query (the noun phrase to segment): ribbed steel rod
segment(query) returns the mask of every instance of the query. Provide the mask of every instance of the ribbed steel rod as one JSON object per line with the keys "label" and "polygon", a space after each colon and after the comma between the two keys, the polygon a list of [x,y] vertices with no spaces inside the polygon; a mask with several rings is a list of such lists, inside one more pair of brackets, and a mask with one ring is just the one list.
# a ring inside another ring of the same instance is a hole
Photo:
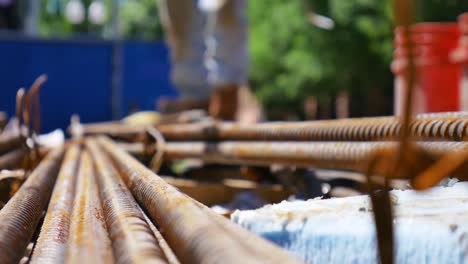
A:
{"label": "ribbed steel rod", "polygon": [[107,230],[97,184],[95,172],[91,158],[87,150],[82,150],[80,166],[78,171],[75,195],[73,206],[66,259],[66,263],[84,264],[87,263],[99,263],[110,264],[114,263],[113,251]]}
{"label": "ribbed steel rod", "polygon": [[89,150],[93,158],[97,171],[97,176],[105,218],[114,250],[114,257],[118,263],[138,263],[142,262],[161,263],[168,263],[163,252],[159,246],[155,237],[142,212],[139,208],[135,200],[109,159],[100,148],[94,140],[88,140],[85,145]]}
{"label": "ribbed steel rod", "polygon": [[80,147],[78,143],[72,143],[67,150],[55,184],[44,222],[41,228],[40,234],[33,253],[30,263],[34,264],[47,263],[51,264],[55,263],[60,264],[64,263],[68,240],[71,214],[75,189],[76,176],[79,163],[80,153]]}
{"label": "ribbed steel rod", "polygon": [[27,154],[27,151],[23,148],[18,148],[0,156],[0,170],[5,169],[11,169],[18,168],[20,164],[24,159]]}
{"label": "ribbed steel rod", "polygon": [[7,114],[4,112],[0,112],[0,133],[2,132],[7,123],[8,119]]}
{"label": "ribbed steel rod", "polygon": [[[355,118],[332,120],[297,122],[270,122],[251,125],[247,125],[209,121],[190,124],[157,125],[157,127],[167,140],[172,141],[217,140],[251,140],[258,141],[262,140],[295,141],[358,141],[381,140],[392,140],[398,138],[400,131],[400,119],[396,117]],[[468,135],[467,128],[468,112],[448,112],[442,113],[419,114],[415,117],[410,126],[411,135],[417,140],[443,140],[460,141]],[[141,138],[145,133],[145,126],[131,126],[120,123],[112,123],[110,124],[89,124],[81,125],[79,130],[85,135],[108,135],[115,138],[133,140]]]}
{"label": "ribbed steel rod", "polygon": [[60,148],[48,154],[45,158],[31,174],[17,192],[0,212],[0,259],[1,263],[18,263],[22,257],[31,239],[39,221],[42,213],[46,206],[52,190],[63,157],[64,149]]}
{"label": "ribbed steel rod", "polygon": [[[351,170],[365,172],[368,165],[366,162],[371,155],[379,151],[395,151],[399,148],[397,142],[300,142],[223,142],[217,143],[195,142],[173,143],[166,143],[164,149],[164,159],[169,160],[188,158],[198,158],[208,163],[234,164],[253,165],[267,165],[277,164],[289,166],[304,167],[309,168],[311,167],[329,169]],[[415,167],[424,168],[428,166],[435,160],[443,155],[452,151],[460,151],[468,148],[468,142],[420,142],[416,144],[427,152],[428,156],[423,158],[418,164],[414,164]],[[405,177],[409,175],[401,175],[401,177]]]}
{"label": "ribbed steel rod", "polygon": [[79,125],[74,128],[70,125],[69,131],[71,133],[87,135],[97,135],[104,134],[113,137],[125,139],[130,140],[137,138],[145,133],[145,126],[138,125],[132,126],[123,123],[117,122],[109,122],[107,123],[97,123],[91,124]]}
{"label": "ribbed steel rod", "polygon": [[[72,123],[68,129],[70,134],[79,134],[90,135],[105,134],[111,136],[121,137],[126,138],[131,138],[138,134],[145,133],[145,125],[128,125],[124,123],[118,122],[106,122],[86,124]],[[206,111],[201,110],[191,110],[173,114],[161,115],[158,124],[179,124],[196,122],[202,120],[207,117]]]}
{"label": "ribbed steel rod", "polygon": [[135,197],[164,232],[164,236],[182,263],[240,263],[292,263],[301,262],[279,249],[268,251],[264,250],[262,242],[248,249],[224,231],[223,227],[204,212],[190,199],[141,164],[124,151],[120,149],[108,139],[99,137],[99,143],[113,160],[123,179]]}
{"label": "ribbed steel rod", "polygon": [[[190,198],[193,202],[211,218],[221,226],[225,232],[226,232],[235,239],[242,245],[247,248],[254,248],[261,244],[263,250],[267,252],[269,251],[273,252],[277,250],[277,246],[272,243],[272,242],[264,240],[264,239],[258,236],[252,236],[252,234],[245,229],[238,225],[233,224],[228,221],[222,216],[216,213],[212,210],[203,204],[191,198]],[[270,256],[270,259],[265,259],[265,263],[269,263],[274,260],[275,256]]]}
{"label": "ribbed steel rod", "polygon": [[[264,140],[275,141],[360,141],[393,140],[399,137],[400,129],[400,119],[393,117],[379,117],[377,118],[361,118],[303,122],[273,122],[250,125],[231,123],[206,123],[171,125],[158,126],[158,128],[167,141],[219,140],[252,140],[259,141]],[[468,112],[463,112],[450,117],[444,116],[426,116],[415,118],[410,125],[411,136],[418,140],[441,140],[460,141],[468,136]]]}
{"label": "ribbed steel rod", "polygon": [[164,253],[168,263],[171,264],[180,264],[180,263],[176,256],[174,252],[167,243],[167,242],[164,238],[161,233],[154,224],[148,217],[141,208],[138,204],[139,209],[140,209],[144,216],[146,221],[150,227],[161,249]]}
{"label": "ribbed steel rod", "polygon": [[15,134],[9,133],[4,133],[0,134],[0,154],[11,150],[20,146],[21,144],[21,140],[20,136]]}

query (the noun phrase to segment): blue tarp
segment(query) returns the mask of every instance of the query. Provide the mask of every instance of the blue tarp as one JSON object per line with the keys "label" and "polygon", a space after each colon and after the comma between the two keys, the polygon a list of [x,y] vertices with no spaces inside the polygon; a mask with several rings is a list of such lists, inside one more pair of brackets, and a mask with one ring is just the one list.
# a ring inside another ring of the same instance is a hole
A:
{"label": "blue tarp", "polygon": [[[48,81],[41,92],[43,131],[47,132],[57,128],[66,128],[69,123],[70,116],[75,113],[80,115],[82,122],[91,122],[111,120],[112,66],[112,42],[107,41],[69,40],[8,39],[2,39],[0,43],[0,111],[7,111],[11,116],[14,112],[15,97],[16,91],[21,87],[29,87],[36,77],[43,73],[48,74]],[[126,115],[131,104],[142,110],[154,109],[156,100],[160,96],[173,96],[177,95],[169,82],[169,64],[167,50],[162,43],[136,42],[127,42],[123,44],[121,87],[120,93],[121,103],[121,112]]]}

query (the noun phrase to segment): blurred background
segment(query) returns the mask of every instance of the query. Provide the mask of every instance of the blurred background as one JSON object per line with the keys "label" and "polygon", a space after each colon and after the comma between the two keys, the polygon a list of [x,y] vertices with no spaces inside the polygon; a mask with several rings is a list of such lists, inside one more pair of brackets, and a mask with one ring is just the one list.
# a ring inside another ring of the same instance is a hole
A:
{"label": "blurred background", "polygon": [[[0,0],[0,110],[13,114],[15,93],[21,87],[28,87],[36,77],[43,73],[48,74],[49,80],[41,93],[44,132],[67,127],[71,114],[78,113],[83,122],[94,122],[120,118],[136,110],[154,110],[160,97],[177,97],[177,92],[171,85],[169,75],[170,70],[169,53],[164,41],[164,35],[159,17],[157,0]],[[249,77],[250,86],[263,107],[267,120],[296,120],[385,115],[393,114],[393,75],[390,69],[393,49],[393,22],[391,0],[307,0],[303,1],[277,0],[260,1],[250,0],[248,4],[250,68]],[[416,22],[431,21],[455,21],[458,15],[468,10],[468,0],[418,0],[416,7]]]}

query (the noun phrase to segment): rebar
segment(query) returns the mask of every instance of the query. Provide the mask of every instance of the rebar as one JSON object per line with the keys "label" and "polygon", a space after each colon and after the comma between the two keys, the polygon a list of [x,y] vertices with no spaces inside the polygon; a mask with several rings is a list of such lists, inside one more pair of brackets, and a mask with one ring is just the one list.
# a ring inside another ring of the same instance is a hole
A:
{"label": "rebar", "polygon": [[81,154],[81,159],[80,166],[78,170],[75,197],[73,205],[66,259],[66,263],[74,263],[78,264],[93,263],[99,263],[110,264],[114,263],[113,254],[111,244],[107,230],[95,176],[96,177],[91,158],[87,150],[83,150]]}
{"label": "rebar", "polygon": [[[272,122],[247,125],[243,124],[216,122],[211,120],[196,123],[182,124],[161,124],[156,126],[168,141],[207,140],[231,140],[310,141],[347,141],[396,140],[400,134],[401,125],[399,117],[375,117],[373,118],[355,118],[331,120],[300,122]],[[448,140],[461,141],[467,134],[468,112],[448,112],[446,113],[433,113],[417,115],[412,121],[409,128],[410,136],[418,140]],[[116,138],[128,140],[140,140],[145,134],[145,126],[130,126],[122,123],[114,122],[112,123],[101,123],[80,125],[81,133],[85,135],[106,135]]]}
{"label": "rebar", "polygon": [[[188,158],[198,158],[208,163],[252,165],[268,166],[274,164],[297,167],[348,170],[365,172],[368,166],[366,162],[372,154],[381,151],[395,151],[399,148],[397,142],[290,142],[232,142],[228,141],[217,143],[195,142],[178,142],[166,143],[164,150],[164,159],[169,160]],[[446,153],[467,150],[468,142],[420,142],[416,144],[429,155],[414,165],[416,172],[428,167],[432,162]],[[457,175],[465,177],[462,168]],[[384,172],[384,168],[377,168],[379,174]],[[408,175],[396,175],[393,177],[408,177]],[[467,168],[468,164],[466,161],[463,168]]]}
{"label": "rebar", "polygon": [[[88,124],[79,124],[79,122],[72,123],[68,129],[70,134],[78,134],[91,135],[104,134],[113,137],[130,139],[146,133],[146,125],[130,125],[119,122],[104,122]],[[190,110],[178,113],[161,115],[158,125],[165,124],[180,124],[197,122],[208,118],[205,110]]]}
{"label": "rebar", "polygon": [[131,143],[119,141],[115,141],[115,142],[118,146],[120,148],[124,150],[132,155],[144,157],[145,156],[150,156],[154,155],[155,149],[155,145],[152,144],[146,145],[143,143],[135,142],[137,143]]}
{"label": "rebar", "polygon": [[167,243],[167,241],[166,241],[161,233],[154,224],[148,217],[141,207],[137,205],[139,209],[142,213],[144,217],[155,237],[161,250],[163,251],[168,263],[171,264],[180,264],[180,263],[176,256],[174,252]]}
{"label": "rebar", "polygon": [[[400,134],[400,119],[396,117],[378,117],[376,118],[356,118],[320,121],[298,122],[272,122],[249,125],[230,123],[224,123],[208,122],[191,124],[169,125],[157,126],[167,141],[223,140],[286,141],[363,141],[396,140]],[[468,135],[468,112],[443,113],[442,114],[420,115],[412,121],[409,128],[410,136],[417,140],[439,140],[462,141],[464,137]]]}
{"label": "rebar", "polygon": [[0,156],[0,170],[5,169],[13,169],[18,168],[21,163],[27,155],[27,151],[23,148],[18,148],[16,149],[11,151],[7,153]]}
{"label": "rebar", "polygon": [[8,117],[7,119],[7,114],[4,112],[0,112],[0,133],[2,132],[7,123]]}
{"label": "rebar", "polygon": [[89,139],[86,144],[93,158],[97,171],[97,180],[100,191],[104,214],[112,243],[115,258],[118,263],[138,263],[147,261],[153,263],[167,263],[166,259],[141,211],[131,193],[127,188],[109,159],[102,151],[95,141]]}
{"label": "rebar", "polygon": [[48,208],[45,219],[40,232],[30,263],[55,263],[59,264],[64,263],[68,240],[71,214],[74,196],[77,169],[78,169],[80,153],[80,147],[78,143],[72,143],[67,149],[62,165],[59,172]]}
{"label": "rebar", "polygon": [[73,134],[82,135],[98,135],[102,134],[107,135],[111,137],[119,138],[128,140],[132,140],[140,138],[145,132],[146,127],[141,125],[130,126],[119,122],[105,122],[103,123],[98,123],[82,125],[80,124],[73,124],[69,127],[69,131],[73,136]]}
{"label": "rebar", "polygon": [[[222,226],[210,217],[189,198],[168,184],[162,179],[141,164],[124,151],[120,149],[107,138],[98,138],[99,143],[111,158],[118,169],[122,178],[140,204],[163,231],[167,241],[176,254],[179,260],[185,263],[237,263],[241,262],[246,263],[297,263],[301,262],[278,248],[267,252],[263,249],[264,243],[259,242],[254,246],[248,248],[240,243],[226,232]],[[227,226],[233,224],[226,221]]]}
{"label": "rebar", "polygon": [[[222,216],[216,213],[212,210],[203,204],[191,198],[190,198],[197,206],[218,224],[223,228],[223,231],[227,233],[236,240],[239,244],[244,246],[246,249],[251,248],[255,248],[261,245],[264,252],[273,252],[277,251],[277,246],[271,242],[264,239],[258,236],[253,235],[245,229],[238,225],[233,224],[228,221]],[[264,262],[267,263],[275,262],[275,256],[273,255],[268,258],[264,259]]]}
{"label": "rebar", "polygon": [[17,135],[10,133],[2,133],[4,134],[0,134],[0,154],[11,150],[15,148],[17,148],[22,144],[21,139],[19,135]]}
{"label": "rebar", "polygon": [[18,263],[23,256],[36,228],[42,213],[46,206],[49,198],[63,157],[64,149],[58,148],[49,153],[45,158],[31,174],[15,195],[11,199],[0,212],[0,259],[2,263]]}

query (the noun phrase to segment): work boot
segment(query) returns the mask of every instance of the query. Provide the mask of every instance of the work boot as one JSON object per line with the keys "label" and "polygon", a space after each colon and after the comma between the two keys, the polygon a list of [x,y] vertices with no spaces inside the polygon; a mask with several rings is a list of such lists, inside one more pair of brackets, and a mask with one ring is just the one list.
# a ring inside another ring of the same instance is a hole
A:
{"label": "work boot", "polygon": [[263,116],[261,108],[256,99],[248,87],[235,85],[228,85],[221,88],[215,89],[212,95],[209,108],[209,112],[212,117],[224,120],[236,121],[245,124],[251,124],[259,122]]}
{"label": "work boot", "polygon": [[217,119],[234,121],[236,119],[236,115],[238,107],[238,93],[239,87],[236,85],[225,85],[225,86],[215,89],[212,94],[209,107],[209,114],[213,117]]}

